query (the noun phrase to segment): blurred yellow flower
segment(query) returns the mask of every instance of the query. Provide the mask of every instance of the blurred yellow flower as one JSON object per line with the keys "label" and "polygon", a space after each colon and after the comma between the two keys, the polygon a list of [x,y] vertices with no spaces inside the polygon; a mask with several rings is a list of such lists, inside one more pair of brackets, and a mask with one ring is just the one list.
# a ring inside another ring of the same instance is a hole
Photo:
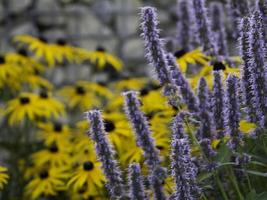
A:
{"label": "blurred yellow flower", "polygon": [[1,191],[4,187],[4,184],[5,186],[8,182],[9,176],[7,173],[8,169],[7,171],[7,168],[0,166],[0,189]]}

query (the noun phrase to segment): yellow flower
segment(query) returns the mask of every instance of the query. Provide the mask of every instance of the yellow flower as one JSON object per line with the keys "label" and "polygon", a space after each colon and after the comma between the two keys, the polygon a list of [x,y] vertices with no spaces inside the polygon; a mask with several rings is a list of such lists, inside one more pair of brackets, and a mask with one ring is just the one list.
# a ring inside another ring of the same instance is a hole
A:
{"label": "yellow flower", "polygon": [[56,167],[69,166],[70,162],[69,155],[70,148],[69,150],[67,145],[66,147],[63,142],[63,144],[59,143],[54,143],[50,145],[49,144],[48,148],[41,150],[32,154],[32,159],[34,163],[38,166],[42,165],[49,164]]}
{"label": "yellow flower", "polygon": [[241,120],[239,124],[239,130],[244,133],[247,134],[251,133],[253,131],[257,128],[257,125],[255,123],[251,123],[247,121],[243,120]]}
{"label": "yellow flower", "polygon": [[29,51],[33,52],[37,59],[44,58],[47,63],[51,67],[55,66],[58,62],[59,64],[63,63],[64,59],[66,59],[70,62],[74,61],[75,59],[74,48],[65,44],[64,42],[58,40],[58,44],[51,44],[47,43],[46,39],[41,37],[39,38],[35,38],[29,35],[19,35],[14,38],[14,42],[19,43],[20,46],[25,45],[28,47]]}
{"label": "yellow flower", "polygon": [[[10,86],[12,89],[13,83],[14,82],[18,82],[20,79],[20,77],[22,70],[19,66],[9,63],[7,63],[5,58],[4,56],[0,56],[0,86],[1,88],[5,86],[6,85]],[[10,83],[9,81],[10,79]]]}
{"label": "yellow flower", "polygon": [[31,58],[27,57],[27,53],[25,49],[21,49],[17,52],[19,53],[9,53],[5,55],[5,58],[7,63],[19,66],[23,68],[23,72],[29,73],[32,74],[36,72],[43,72],[45,71],[45,67],[40,63]]}
{"label": "yellow flower", "polygon": [[69,177],[69,173],[68,173],[65,168],[60,168],[52,167],[54,168],[46,169],[42,170],[40,173],[36,174],[34,178],[28,183],[25,189],[26,190],[25,195],[31,199],[35,200],[42,196],[56,196],[59,191],[63,191],[66,190],[66,183],[65,185],[66,179],[70,178]]}
{"label": "yellow flower", "polygon": [[42,130],[38,132],[38,135],[44,140],[46,145],[50,145],[53,143],[67,143],[71,136],[71,131],[68,125],[60,123],[61,122],[56,122],[52,123],[42,123],[38,124],[38,127]]}
{"label": "yellow flower", "polygon": [[175,57],[176,57],[176,61],[180,69],[183,73],[186,73],[188,64],[197,64],[197,63],[202,65],[203,66],[208,64],[209,60],[209,58],[202,53],[200,49],[196,49],[190,52],[186,52],[185,50],[181,50],[174,53]]}
{"label": "yellow flower", "polygon": [[65,115],[64,104],[52,97],[50,93],[44,90],[42,90],[39,95],[37,100],[40,107],[42,107],[44,113],[43,115],[47,118],[53,117],[58,118]]}
{"label": "yellow flower", "polygon": [[87,198],[90,196],[98,195],[99,194],[99,190],[103,189],[104,183],[105,183],[105,179],[104,175],[101,170],[101,163],[97,161],[94,159],[89,159],[85,161],[74,171],[74,172],[67,185],[68,187],[73,189],[76,192],[81,192],[84,190],[88,191],[82,195],[88,195]]}
{"label": "yellow flower", "polygon": [[122,61],[118,58],[111,54],[106,51],[105,48],[101,47],[97,47],[95,51],[89,51],[81,49],[77,49],[76,52],[80,58],[80,60],[84,60],[84,61],[88,60],[89,61],[99,69],[102,70],[109,66],[116,70],[117,71],[121,71],[123,66]]}
{"label": "yellow flower", "polygon": [[19,97],[12,100],[7,103],[7,106],[5,110],[5,116],[8,116],[8,124],[11,125],[22,122],[25,118],[29,119],[31,121],[35,121],[37,116],[42,116],[44,112],[40,105],[38,105],[38,96],[34,94],[28,93],[22,93]]}
{"label": "yellow flower", "polygon": [[135,137],[134,137],[123,140],[123,142],[124,145],[122,147],[123,149],[119,154],[120,163],[124,166],[126,167],[131,163],[135,162],[140,163],[142,162],[144,158],[143,157],[143,150],[139,147],[137,146]]}
{"label": "yellow flower", "polygon": [[99,99],[96,95],[96,94],[90,91],[87,86],[81,83],[78,83],[74,86],[67,86],[60,90],[60,95],[66,98],[66,102],[68,103],[69,107],[73,109],[74,108],[78,107],[81,111],[85,111],[94,107],[100,107],[101,103]]}
{"label": "yellow flower", "polygon": [[8,181],[9,177],[9,175],[7,173],[7,168],[0,166],[0,189],[1,191],[4,187],[4,185],[6,185]]}
{"label": "yellow flower", "polygon": [[53,85],[46,79],[42,77],[32,74],[28,75],[25,75],[23,78],[22,82],[29,86],[29,88],[33,90],[36,89],[44,88],[48,90],[52,90],[53,89]]}
{"label": "yellow flower", "polygon": [[130,79],[125,79],[117,81],[112,84],[112,88],[113,87],[117,90],[121,92],[121,91],[130,90],[140,90],[147,84],[149,80],[146,78],[128,78]]}

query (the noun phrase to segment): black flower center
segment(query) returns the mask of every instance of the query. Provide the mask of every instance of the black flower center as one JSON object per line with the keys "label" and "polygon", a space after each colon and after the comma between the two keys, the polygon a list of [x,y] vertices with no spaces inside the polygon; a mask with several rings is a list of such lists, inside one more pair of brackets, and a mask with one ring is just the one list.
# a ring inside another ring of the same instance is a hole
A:
{"label": "black flower center", "polygon": [[39,36],[38,39],[44,43],[47,43],[48,42],[47,38],[43,36]]}
{"label": "black flower center", "polygon": [[43,90],[39,93],[39,96],[43,99],[47,99],[49,97],[47,91]]}
{"label": "black flower center", "polygon": [[149,94],[149,89],[145,88],[142,88],[140,91],[140,96],[145,96]]}
{"label": "black flower center", "polygon": [[221,62],[214,62],[213,66],[213,70],[215,71],[224,70],[226,69],[225,65]]}
{"label": "black flower center", "polygon": [[44,179],[48,178],[49,174],[47,170],[44,170],[39,173],[39,177],[42,179]]}
{"label": "black flower center", "polygon": [[28,55],[27,50],[23,48],[20,49],[16,52],[20,55],[27,57]]}
{"label": "black flower center", "polygon": [[66,39],[62,38],[58,38],[60,39],[57,39],[56,44],[61,45],[59,46],[63,46],[67,44],[67,43]]}
{"label": "black flower center", "polygon": [[1,55],[0,58],[0,64],[4,64],[5,62],[5,57]]}
{"label": "black flower center", "polygon": [[21,105],[29,104],[30,103],[30,99],[27,97],[20,97],[19,100]]}
{"label": "black flower center", "polygon": [[174,55],[176,58],[180,58],[188,52],[184,49],[182,49],[177,51],[174,53]]}
{"label": "black flower center", "polygon": [[77,86],[76,89],[76,93],[80,95],[82,95],[86,93],[85,89],[83,89],[85,88],[81,86]]}
{"label": "black flower center", "polygon": [[98,46],[96,49],[96,51],[101,52],[106,52],[106,49],[102,46]]}
{"label": "black flower center", "polygon": [[58,148],[56,144],[52,144],[49,148],[49,151],[52,153],[57,153],[58,152]]}
{"label": "black flower center", "polygon": [[94,168],[94,164],[90,161],[85,162],[83,164],[83,168],[85,171],[89,171],[93,169]]}
{"label": "black flower center", "polygon": [[159,150],[163,150],[165,148],[162,146],[158,145],[155,147]]}
{"label": "black flower center", "polygon": [[57,132],[61,132],[62,130],[62,124],[59,122],[54,122],[54,131]]}
{"label": "black flower center", "polygon": [[106,132],[110,132],[114,130],[115,128],[115,124],[110,120],[105,120],[104,127],[105,125],[105,130]]}

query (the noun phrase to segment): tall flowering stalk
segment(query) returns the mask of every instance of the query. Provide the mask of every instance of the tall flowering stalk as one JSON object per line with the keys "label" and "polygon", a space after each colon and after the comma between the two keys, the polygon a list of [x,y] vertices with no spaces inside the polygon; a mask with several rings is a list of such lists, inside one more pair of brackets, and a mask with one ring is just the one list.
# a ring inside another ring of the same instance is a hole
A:
{"label": "tall flowering stalk", "polygon": [[211,14],[212,18],[211,28],[214,33],[215,37],[215,43],[218,49],[218,55],[226,57],[229,55],[228,50],[227,38],[226,33],[224,21],[225,18],[224,13],[223,4],[219,2],[212,2],[210,5]]}
{"label": "tall flowering stalk", "polygon": [[226,81],[225,105],[224,110],[224,116],[225,116],[224,120],[226,133],[230,135],[230,139],[229,146],[232,149],[236,149],[236,148],[240,142],[241,136],[241,134],[239,130],[240,112],[240,107],[238,97],[238,92],[239,94],[238,87],[238,83],[239,79],[235,76],[233,75],[229,75]]}
{"label": "tall flowering stalk", "polygon": [[221,72],[219,71],[214,71],[213,76],[214,76],[212,96],[212,102],[211,100],[212,107],[212,111],[215,127],[218,134],[217,137],[219,138],[223,138],[225,133],[224,132],[224,116],[223,112],[224,104],[224,91],[222,82],[221,77]]}
{"label": "tall flowering stalk", "polygon": [[175,118],[172,127],[173,135],[171,147],[172,147],[171,158],[171,163],[172,175],[174,179],[175,183],[175,192],[170,199],[181,200],[187,199],[192,200],[198,199],[198,195],[200,190],[196,183],[197,169],[194,163],[192,162],[191,151],[189,144],[187,135],[184,132],[183,127],[182,120],[179,114]]}
{"label": "tall flowering stalk", "polygon": [[202,46],[204,51],[207,52],[212,55],[217,55],[217,50],[214,44],[214,35],[212,34],[210,22],[207,15],[207,10],[205,4],[206,3],[205,0],[192,0],[193,2],[194,14],[196,29],[199,41]]}
{"label": "tall flowering stalk", "polygon": [[142,33],[141,36],[143,37],[144,41],[146,57],[151,65],[154,66],[158,79],[162,85],[163,84],[169,82],[168,67],[164,48],[162,39],[160,39],[159,35],[158,22],[157,18],[156,9],[152,7],[144,7],[142,8],[141,9],[141,29]]}
{"label": "tall flowering stalk", "polygon": [[107,186],[111,196],[114,199],[127,199],[124,188],[122,178],[121,179],[122,174],[119,168],[117,163],[114,158],[115,154],[112,147],[111,148],[110,144],[105,135],[103,119],[102,120],[101,112],[98,110],[92,110],[88,112],[87,113],[87,118],[90,124],[89,134],[96,144],[95,145],[97,155],[99,159],[102,163],[102,168],[106,177],[108,181]]}
{"label": "tall flowering stalk", "polygon": [[168,62],[170,69],[170,75],[171,83],[177,86],[178,86],[180,94],[181,94],[183,102],[184,103],[187,105],[189,110],[193,112],[197,112],[198,110],[198,101],[187,80],[179,69],[175,61],[175,59],[172,54],[168,54],[167,57]]}
{"label": "tall flowering stalk", "polygon": [[[260,12],[256,10],[255,12],[254,10],[251,20],[252,27],[251,46],[251,53],[252,61],[254,65],[253,71],[253,75],[255,78],[255,83],[258,94],[258,98],[257,96],[259,103],[261,111],[262,109],[263,114],[267,114],[267,81],[266,83],[267,77],[267,71],[266,58],[265,39],[263,35],[263,28],[264,30],[262,17]],[[262,117],[266,118],[265,119],[265,124],[267,125],[266,115]]]}
{"label": "tall flowering stalk", "polygon": [[243,67],[242,65],[241,85],[243,92],[243,101],[246,107],[247,120],[254,123],[258,122],[262,127],[264,124],[264,120],[263,113],[259,106],[260,106],[259,101],[257,88],[255,83],[254,68],[253,55],[251,51],[251,22],[249,18],[245,17],[241,20],[240,27],[241,32],[239,41],[240,45],[240,53],[244,62]]}
{"label": "tall flowering stalk", "polygon": [[[196,40],[194,32],[195,32],[194,28],[195,27],[191,25],[194,24],[193,12],[192,7],[192,2],[187,0],[183,0],[181,1],[179,0],[177,1],[178,5],[177,15],[179,16],[178,27],[177,39],[181,49],[187,51],[189,51],[193,49],[196,44]],[[190,23],[190,27],[189,25]]]}
{"label": "tall flowering stalk", "polygon": [[131,91],[123,93],[125,100],[125,111],[128,117],[128,118],[131,123],[135,133],[138,145],[143,149],[144,153],[145,161],[150,170],[150,182],[154,192],[155,199],[161,200],[166,199],[162,186],[162,182],[165,177],[165,170],[160,166],[160,162],[159,153],[155,146],[155,142],[151,136],[151,132],[149,128],[147,120],[144,114],[140,109],[140,101],[137,97],[137,92]]}
{"label": "tall flowering stalk", "polygon": [[129,181],[130,197],[131,200],[148,200],[148,199],[144,191],[143,178],[141,174],[140,165],[138,164],[131,164],[129,167],[129,173],[128,177]]}

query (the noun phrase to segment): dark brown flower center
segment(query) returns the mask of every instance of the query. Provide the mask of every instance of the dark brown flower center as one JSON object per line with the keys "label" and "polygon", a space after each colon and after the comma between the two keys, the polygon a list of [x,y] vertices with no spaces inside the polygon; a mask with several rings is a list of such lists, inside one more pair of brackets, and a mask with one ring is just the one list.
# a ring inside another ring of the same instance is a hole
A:
{"label": "dark brown flower center", "polygon": [[184,49],[182,49],[177,51],[174,53],[174,55],[176,58],[180,58],[188,52]]}
{"label": "dark brown flower center", "polygon": [[96,51],[101,52],[106,52],[106,49],[102,46],[98,46],[96,49]]}
{"label": "dark brown flower center", "polygon": [[45,179],[49,177],[49,174],[47,170],[44,170],[39,173],[39,176],[41,179]]}
{"label": "dark brown flower center", "polygon": [[27,50],[23,48],[20,49],[16,52],[20,55],[27,57],[28,55]]}
{"label": "dark brown flower center", "polygon": [[105,130],[106,132],[110,132],[114,130],[116,128],[114,123],[110,120],[105,120],[104,125],[105,126]]}
{"label": "dark brown flower center", "polygon": [[0,64],[4,64],[5,62],[5,57],[1,55],[0,56]]}
{"label": "dark brown flower center", "polygon": [[225,70],[226,68],[226,66],[221,62],[214,62],[213,65],[213,69],[214,71]]}
{"label": "dark brown flower center", "polygon": [[57,153],[58,152],[58,148],[56,144],[52,144],[49,148],[49,151],[52,153]]}
{"label": "dark brown flower center", "polygon": [[86,93],[85,88],[81,86],[77,86],[76,89],[76,93],[80,95],[84,95]]}
{"label": "dark brown flower center", "polygon": [[93,169],[94,168],[94,164],[90,161],[85,162],[83,164],[83,168],[85,171],[89,171]]}
{"label": "dark brown flower center", "polygon": [[43,90],[39,93],[40,98],[45,99],[47,99],[49,97],[47,91]]}
{"label": "dark brown flower center", "polygon": [[19,100],[21,105],[29,104],[30,103],[30,99],[27,97],[20,97]]}
{"label": "dark brown flower center", "polygon": [[58,38],[60,39],[57,39],[56,44],[57,44],[61,46],[65,46],[67,43],[66,39],[62,38]]}
{"label": "dark brown flower center", "polygon": [[57,132],[61,132],[63,127],[62,128],[62,124],[59,122],[54,122],[54,131]]}
{"label": "dark brown flower center", "polygon": [[38,38],[41,42],[46,43],[48,42],[47,38],[43,36],[39,36]]}

